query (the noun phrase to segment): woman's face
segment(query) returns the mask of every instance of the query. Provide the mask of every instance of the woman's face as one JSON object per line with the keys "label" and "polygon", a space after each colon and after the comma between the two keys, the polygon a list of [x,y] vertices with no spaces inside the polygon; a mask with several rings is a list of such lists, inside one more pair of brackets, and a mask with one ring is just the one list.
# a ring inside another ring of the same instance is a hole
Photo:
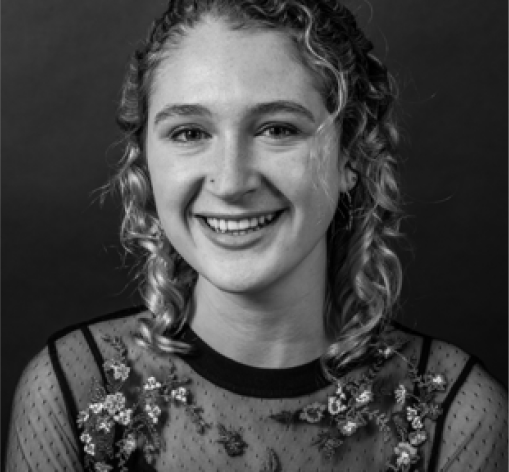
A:
{"label": "woman's face", "polygon": [[196,26],[175,50],[170,51],[157,70],[150,96],[146,142],[146,153],[158,214],[167,237],[178,252],[199,274],[215,286],[229,292],[257,292],[289,277],[301,275],[305,281],[319,264],[324,265],[326,254],[326,231],[332,218],[339,191],[346,190],[338,162],[337,136],[330,130],[326,154],[320,158],[320,179],[310,157],[314,136],[318,126],[329,115],[308,71],[292,57],[289,38],[274,32],[231,31],[222,22],[210,21]]}

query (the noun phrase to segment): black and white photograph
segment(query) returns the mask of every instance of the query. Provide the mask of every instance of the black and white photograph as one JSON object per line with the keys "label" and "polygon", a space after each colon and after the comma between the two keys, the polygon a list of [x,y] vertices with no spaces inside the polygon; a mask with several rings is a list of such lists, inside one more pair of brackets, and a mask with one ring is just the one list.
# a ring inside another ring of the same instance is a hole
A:
{"label": "black and white photograph", "polygon": [[2,0],[2,470],[9,472],[239,472],[508,472],[508,208],[508,3],[498,0],[99,0]]}

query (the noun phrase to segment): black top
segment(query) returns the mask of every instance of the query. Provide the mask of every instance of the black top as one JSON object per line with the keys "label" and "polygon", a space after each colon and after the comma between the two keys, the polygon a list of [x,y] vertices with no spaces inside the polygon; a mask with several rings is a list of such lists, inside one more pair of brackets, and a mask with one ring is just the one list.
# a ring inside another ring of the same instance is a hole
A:
{"label": "black top", "polygon": [[[90,405],[101,400],[101,390],[91,394],[92,377],[108,389],[102,395],[111,394],[111,363],[104,368],[105,359],[121,359],[119,348],[106,339],[114,337],[126,346],[126,364],[132,369],[120,392],[125,392],[126,408],[137,399],[150,376],[164,384],[165,372],[171,372],[166,402],[159,396],[161,413],[155,426],[164,446],[149,465],[139,444],[126,463],[130,470],[162,471],[233,470],[351,470],[356,472],[378,470],[459,470],[507,471],[507,415],[506,392],[475,360],[456,347],[396,325],[387,340],[407,341],[396,352],[384,357],[381,343],[378,357],[374,356],[362,365],[353,367],[339,378],[340,392],[324,378],[319,359],[297,367],[282,369],[261,369],[241,364],[215,351],[186,326],[179,336],[194,347],[192,355],[162,358],[140,348],[130,340],[141,311],[137,307],[70,327],[52,336],[46,349],[30,363],[21,379],[16,396],[7,457],[7,470],[82,470],[86,462],[91,467],[103,457],[97,434],[90,428],[93,438],[87,444],[84,434],[86,423],[78,427],[76,420],[80,411],[91,414]],[[125,439],[130,427],[121,425],[117,417],[110,442],[117,454],[121,450],[116,443]],[[108,464],[118,471],[120,466],[114,457]],[[443,414],[434,415],[432,409],[439,403]],[[398,402],[397,390],[401,401],[402,385],[406,394],[404,402]],[[161,387],[146,391],[158,394],[165,389]],[[90,444],[95,442],[96,448],[91,456]],[[370,383],[362,375],[372,373]],[[383,436],[385,419],[389,427]]]}

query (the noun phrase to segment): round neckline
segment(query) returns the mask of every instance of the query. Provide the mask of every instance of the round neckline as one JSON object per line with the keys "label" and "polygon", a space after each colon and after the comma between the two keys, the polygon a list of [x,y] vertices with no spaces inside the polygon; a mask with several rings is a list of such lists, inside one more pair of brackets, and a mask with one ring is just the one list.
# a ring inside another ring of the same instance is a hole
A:
{"label": "round neckline", "polygon": [[194,347],[191,352],[180,356],[195,372],[217,386],[239,395],[260,398],[292,398],[310,394],[331,384],[323,374],[320,358],[304,364],[288,368],[263,368],[251,366],[236,361],[216,351],[196,334],[187,323],[179,333],[178,338]]}

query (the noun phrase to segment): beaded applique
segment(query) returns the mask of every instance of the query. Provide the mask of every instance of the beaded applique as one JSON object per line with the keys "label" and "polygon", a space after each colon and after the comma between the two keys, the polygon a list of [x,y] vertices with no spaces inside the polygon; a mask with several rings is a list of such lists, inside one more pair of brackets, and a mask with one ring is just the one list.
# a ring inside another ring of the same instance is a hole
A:
{"label": "beaded applique", "polygon": [[[397,439],[391,459],[386,463],[386,472],[410,472],[420,465],[419,447],[429,438],[424,426],[424,419],[436,420],[441,413],[440,405],[434,401],[435,394],[446,389],[447,381],[443,374],[431,371],[419,376],[414,358],[408,361],[398,350],[407,343],[403,338],[380,342],[375,347],[374,361],[366,372],[357,376],[347,376],[336,384],[336,391],[323,402],[315,402],[293,411],[284,410],[268,417],[283,425],[313,424],[321,428],[311,443],[331,460],[347,438],[369,424],[376,425],[387,442],[395,435]],[[195,404],[188,386],[190,379],[178,376],[174,365],[170,363],[166,377],[162,382],[151,376],[144,381],[142,388],[128,385],[131,372],[127,358],[127,348],[120,337],[104,337],[106,341],[115,348],[118,356],[103,363],[107,381],[106,388],[93,378],[90,404],[78,416],[78,425],[83,431],[80,438],[84,445],[86,469],[95,472],[118,470],[126,472],[129,460],[135,451],[142,453],[147,464],[153,464],[157,456],[164,448],[157,425],[166,421],[170,408],[183,408],[199,434],[204,434],[213,427],[202,418],[203,409]],[[242,432],[217,423],[218,441],[230,457],[241,456],[249,445],[242,439]],[[380,369],[387,360],[396,355],[407,361],[407,378],[390,387],[379,375]],[[276,452],[269,447],[260,472],[281,472],[283,468]],[[384,397],[391,397],[393,407],[391,411],[382,411],[372,406]]]}

